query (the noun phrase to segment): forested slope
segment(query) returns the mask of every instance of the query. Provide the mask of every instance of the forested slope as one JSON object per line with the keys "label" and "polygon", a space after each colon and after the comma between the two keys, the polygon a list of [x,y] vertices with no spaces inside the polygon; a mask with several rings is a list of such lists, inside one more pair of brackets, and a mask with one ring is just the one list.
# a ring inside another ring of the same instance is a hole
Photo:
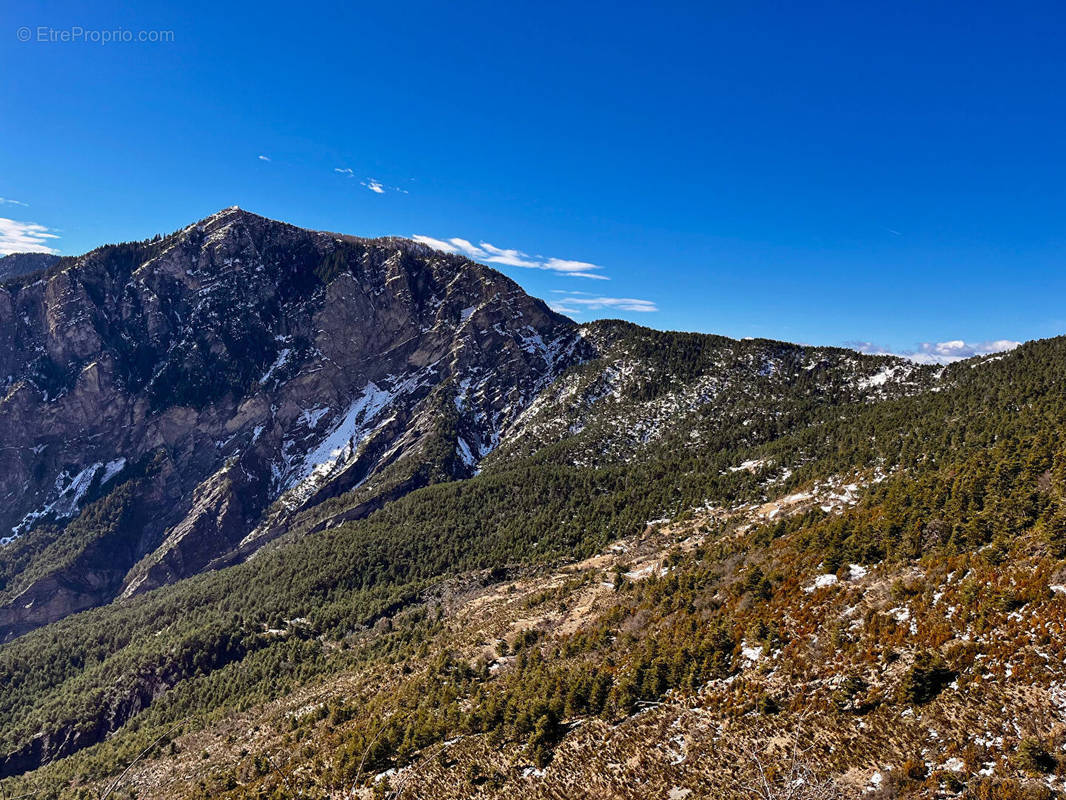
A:
{"label": "forested slope", "polygon": [[[343,701],[301,734],[311,748],[285,760],[312,792],[324,792],[421,759],[419,752],[457,736],[489,735],[535,767],[548,764],[580,719],[628,720],[643,702],[671,698],[729,717],[706,698],[708,682],[744,679],[743,702],[761,703],[761,712],[890,714],[931,700],[988,658],[1007,666],[1021,645],[990,641],[982,660],[973,632],[997,627],[1022,608],[1039,617],[1052,652],[1062,629],[1048,628],[1062,601],[1049,587],[1066,549],[1063,496],[1066,474],[1066,342],[1060,339],[1028,344],[1008,355],[918,373],[919,384],[872,396],[851,391],[825,402],[786,404],[753,431],[719,433],[702,446],[676,447],[669,435],[625,445],[616,459],[586,464],[584,442],[662,392],[642,387],[602,413],[601,424],[542,438],[532,452],[492,458],[475,478],[428,487],[388,504],[367,518],[315,530],[320,520],[311,514],[251,561],[49,625],[0,648],[1,727],[8,774],[56,761],[19,781],[60,793],[68,782],[114,775],[161,734],[168,741],[206,730],[235,709],[272,718],[256,708],[307,687],[405,664],[390,692],[351,705]],[[627,578],[627,563],[601,578],[579,577],[542,602],[559,602],[600,580],[617,589],[573,631],[510,635],[482,665],[444,655],[456,635],[439,594],[456,580],[478,586],[502,584],[538,564],[561,564],[607,551],[614,540],[635,540],[664,526],[686,531],[650,573]],[[826,593],[852,591],[851,575],[885,574],[889,593],[908,612],[875,613],[858,629],[811,605]],[[785,681],[753,688],[751,649],[789,661],[787,669],[826,681],[855,673],[848,696],[789,691]],[[237,792],[290,791],[276,769],[252,772],[205,759]],[[964,612],[946,622],[929,606],[936,591],[958,597]],[[600,369],[592,361],[560,379],[580,384]],[[842,777],[848,766],[821,755],[814,765]],[[1057,728],[1050,725],[1033,734],[1047,751]],[[879,759],[873,738],[864,744],[863,764]],[[917,792],[932,773],[925,767],[909,786]],[[955,776],[966,791],[987,778]],[[166,763],[168,748],[159,745],[149,757]]]}

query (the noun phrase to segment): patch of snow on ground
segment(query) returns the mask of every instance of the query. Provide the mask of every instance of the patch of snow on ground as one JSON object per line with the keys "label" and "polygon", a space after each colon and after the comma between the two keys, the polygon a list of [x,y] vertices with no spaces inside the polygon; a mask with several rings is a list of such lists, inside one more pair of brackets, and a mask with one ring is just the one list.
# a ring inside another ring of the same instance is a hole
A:
{"label": "patch of snow on ground", "polygon": [[898,368],[895,366],[882,368],[880,371],[873,375],[858,381],[858,385],[860,389],[867,389],[882,386],[888,382],[895,374]]}
{"label": "patch of snow on ground", "polygon": [[812,593],[818,589],[835,585],[838,581],[836,574],[822,574],[816,578],[812,585],[805,587],[803,591],[807,593]]}
{"label": "patch of snow on ground", "polygon": [[764,459],[753,459],[744,462],[738,466],[728,468],[728,472],[733,472],[746,471],[754,473],[759,469],[766,465],[767,461]]}
{"label": "patch of snow on ground", "polygon": [[894,617],[898,623],[903,623],[909,621],[911,616],[910,609],[904,606],[901,606],[890,609],[887,614]]}
{"label": "patch of snow on ground", "polygon": [[750,646],[745,644],[742,645],[741,656],[751,662],[757,662],[762,658],[762,646]]}

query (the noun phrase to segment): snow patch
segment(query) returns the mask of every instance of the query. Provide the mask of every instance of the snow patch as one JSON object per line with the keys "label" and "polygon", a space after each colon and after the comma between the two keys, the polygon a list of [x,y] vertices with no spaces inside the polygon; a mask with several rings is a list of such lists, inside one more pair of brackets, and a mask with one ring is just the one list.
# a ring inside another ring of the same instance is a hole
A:
{"label": "snow patch", "polygon": [[832,586],[838,583],[838,577],[834,574],[823,574],[818,576],[810,586],[804,588],[803,591],[807,593],[812,593],[818,589]]}
{"label": "snow patch", "polygon": [[457,439],[457,452],[464,464],[468,466],[475,466],[476,460],[464,438],[460,435]]}
{"label": "snow patch", "polygon": [[728,468],[729,472],[747,471],[753,473],[767,464],[766,459],[753,459],[744,462],[738,466]]}
{"label": "snow patch", "polygon": [[319,422],[331,409],[327,406],[319,406],[309,410],[303,410],[300,415],[299,420],[312,429],[316,428]]}
{"label": "snow patch", "polygon": [[398,391],[385,391],[371,380],[339,421],[312,450],[305,455],[301,463],[284,483],[293,490],[289,500],[298,504],[312,495],[316,488],[326,482],[338,469],[351,461],[357,454],[360,446],[376,429],[393,418],[379,420],[382,411],[406,388],[406,384]]}
{"label": "snow patch", "polygon": [[105,470],[105,476],[101,483],[108,481],[124,467],[125,459],[121,458],[110,462],[106,466],[100,461],[86,467],[72,477],[66,469],[55,480],[54,489],[59,494],[55,499],[41,508],[26,514],[19,523],[12,528],[12,536],[0,539],[0,545],[6,545],[33,526],[38,520],[50,516],[58,518],[71,518],[78,512],[81,501],[101,469]]}
{"label": "snow patch", "polygon": [[279,352],[277,357],[273,363],[260,379],[258,383],[265,384],[272,377],[275,371],[285,366],[288,362],[292,352],[291,348],[284,348]]}
{"label": "snow patch", "polygon": [[750,662],[755,663],[761,659],[763,652],[761,646],[753,645],[742,644],[741,655]]}
{"label": "snow patch", "polygon": [[101,479],[101,485],[105,484],[118,474],[125,466],[127,462],[125,457],[121,457],[107,463],[104,468],[104,473]]}

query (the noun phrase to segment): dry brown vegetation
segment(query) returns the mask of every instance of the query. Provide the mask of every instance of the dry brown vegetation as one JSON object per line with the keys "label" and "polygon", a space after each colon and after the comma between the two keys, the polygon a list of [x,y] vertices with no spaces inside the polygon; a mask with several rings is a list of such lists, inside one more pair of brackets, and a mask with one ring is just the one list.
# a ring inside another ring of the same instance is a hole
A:
{"label": "dry brown vegetation", "polygon": [[[122,788],[138,796],[287,796],[298,792],[328,797],[642,797],[803,798],[844,797],[1040,797],[1063,785],[1062,746],[1066,742],[1065,595],[1054,590],[1053,561],[1044,553],[995,564],[974,555],[931,557],[909,564],[840,569],[828,580],[787,537],[765,542],[766,506],[727,513],[719,509],[681,523],[652,526],[643,537],[620,541],[593,558],[553,568],[530,569],[506,581],[485,584],[482,575],[451,581],[427,600],[443,627],[409,659],[322,680],[281,701],[254,708],[184,737],[130,769]],[[477,693],[459,691],[450,701],[463,712],[494,692],[506,692],[519,650],[545,654],[559,670],[589,657],[572,640],[608,629],[615,640],[607,655],[620,676],[642,644],[686,614],[695,620],[729,620],[736,642],[730,674],[637,703],[630,713],[565,717],[550,745],[550,758],[538,767],[531,744],[457,730],[391,767],[366,756],[384,719],[401,714],[404,692],[418,692],[442,654],[480,673]],[[675,612],[663,613],[664,605],[677,602],[677,578],[691,572],[715,578]],[[337,753],[353,741],[366,743],[357,772],[337,781]],[[787,501],[785,514],[802,514],[818,497]],[[395,621],[380,624],[365,637],[387,636]]]}

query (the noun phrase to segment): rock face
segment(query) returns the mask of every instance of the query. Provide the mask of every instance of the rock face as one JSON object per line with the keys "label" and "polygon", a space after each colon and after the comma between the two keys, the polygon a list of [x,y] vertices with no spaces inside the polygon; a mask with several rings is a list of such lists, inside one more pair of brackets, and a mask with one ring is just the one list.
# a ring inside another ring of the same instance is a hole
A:
{"label": "rock face", "polygon": [[0,256],[0,281],[5,281],[17,277],[48,269],[60,260],[60,256],[47,253],[12,253],[5,256]]}
{"label": "rock face", "polygon": [[432,481],[472,475],[542,389],[591,350],[576,326],[490,268],[398,238],[364,239],[306,230],[230,208],[166,237],[139,243],[107,246],[0,287],[0,641],[120,595],[135,594],[190,575],[238,552],[244,556],[282,531],[291,516],[355,488],[366,494],[354,515],[374,507],[376,497],[391,497]]}

